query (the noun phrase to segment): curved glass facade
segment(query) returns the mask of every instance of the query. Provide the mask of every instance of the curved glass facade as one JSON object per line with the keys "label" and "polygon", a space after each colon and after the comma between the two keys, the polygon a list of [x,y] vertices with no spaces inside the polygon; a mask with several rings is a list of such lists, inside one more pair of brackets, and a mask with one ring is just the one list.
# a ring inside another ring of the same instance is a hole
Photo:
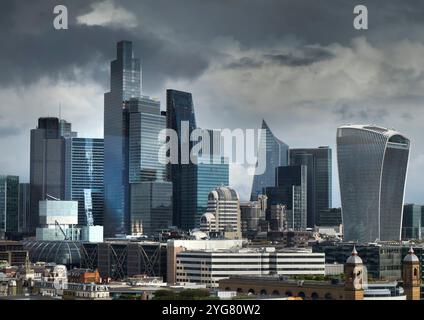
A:
{"label": "curved glass facade", "polygon": [[339,176],[345,241],[373,242],[377,240],[400,240],[401,234],[401,226],[404,191],[409,154],[409,140],[396,132],[382,128],[370,126],[343,126],[338,129],[337,136],[337,149]]}
{"label": "curved glass facade", "polygon": [[30,260],[35,263],[36,262],[41,262],[61,264],[65,265],[69,268],[80,267],[81,260],[80,245],[82,245],[78,242],[66,241],[23,241],[24,250],[28,250]]}
{"label": "curved glass facade", "polygon": [[266,155],[266,166],[264,174],[255,174],[253,180],[251,196],[251,201],[256,201],[259,194],[263,194],[266,187],[271,187],[275,186],[275,171],[277,167],[288,165],[289,146],[275,137],[265,121],[263,121],[258,151],[260,153]]}

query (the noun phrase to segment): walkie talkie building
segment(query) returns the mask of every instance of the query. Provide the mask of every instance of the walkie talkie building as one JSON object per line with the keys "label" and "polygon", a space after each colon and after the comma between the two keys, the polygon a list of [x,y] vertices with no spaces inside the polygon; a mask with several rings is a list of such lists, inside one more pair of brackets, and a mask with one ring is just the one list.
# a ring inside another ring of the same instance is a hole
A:
{"label": "walkie talkie building", "polygon": [[345,241],[371,242],[378,241],[401,240],[401,227],[406,177],[408,166],[410,143],[409,139],[396,131],[371,125],[348,125],[337,128],[337,152],[340,188]]}

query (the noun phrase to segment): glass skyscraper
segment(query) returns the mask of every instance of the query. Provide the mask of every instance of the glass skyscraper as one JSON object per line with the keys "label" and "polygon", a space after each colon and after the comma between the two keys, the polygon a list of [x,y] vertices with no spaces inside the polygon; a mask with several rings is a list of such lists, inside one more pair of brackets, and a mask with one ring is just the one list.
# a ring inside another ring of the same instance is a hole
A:
{"label": "glass skyscraper", "polygon": [[[195,192],[196,188],[192,182],[197,180],[194,176],[196,168],[189,164],[182,164],[181,157],[181,150],[187,147],[190,151],[192,145],[190,141],[186,139],[186,135],[183,131],[183,122],[186,122],[188,126],[188,136],[197,128],[192,97],[191,93],[174,90],[167,90],[167,128],[175,130],[178,136],[179,141],[178,146],[178,164],[169,164],[167,167],[167,174],[168,180],[172,181],[173,185],[173,225],[180,227],[194,226],[195,212],[197,211],[194,207],[189,209],[190,213],[186,212],[187,207],[184,203],[188,202],[184,199],[195,197]],[[191,218],[183,218],[184,215]]]}
{"label": "glass skyscraper", "polygon": [[130,230],[129,191],[128,128],[128,111],[124,107],[124,102],[141,96],[141,67],[139,59],[134,58],[132,42],[126,41],[122,41],[117,44],[117,59],[111,62],[110,92],[105,94],[104,113],[104,228],[105,236],[113,236],[117,234],[128,234]]}
{"label": "glass skyscraper", "polygon": [[371,125],[348,125],[337,128],[337,151],[344,234],[344,241],[374,242],[378,240],[382,241],[401,240],[401,227],[405,185],[409,158],[410,140],[403,135],[392,130]]}
{"label": "glass skyscraper", "polygon": [[131,233],[135,234],[153,234],[161,229],[165,229],[171,226],[173,217],[172,210],[172,182],[165,181],[166,175],[166,167],[163,163],[166,154],[160,154],[160,148],[166,141],[166,136],[161,134],[162,130],[166,129],[166,116],[160,111],[160,102],[146,97],[131,99],[126,103],[126,107],[129,117],[129,164],[130,200]]}
{"label": "glass skyscraper", "polygon": [[307,210],[307,224],[309,228],[313,228],[317,224],[320,211],[327,210],[332,207],[332,150],[328,147],[321,147],[317,148],[297,149],[290,149],[290,165],[305,165],[307,168],[307,195],[308,199]]}
{"label": "glass skyscraper", "polygon": [[146,97],[136,99],[132,99],[126,103],[129,114],[129,182],[134,183],[159,180],[162,181],[166,178],[166,167],[163,163],[165,156],[159,154],[160,147],[165,143],[166,139],[165,135],[160,136],[161,130],[166,129],[166,116],[161,113],[160,106],[160,102]]}
{"label": "glass skyscraper", "polygon": [[38,127],[31,130],[30,168],[30,209],[31,211],[28,223],[28,230],[31,234],[35,234],[35,230],[38,225],[38,216],[39,201],[46,199],[47,195],[60,199],[64,199],[65,195],[65,140],[62,134],[77,135],[71,131],[71,124],[65,121],[61,121],[57,118],[40,118],[38,121]]}
{"label": "glass skyscraper", "polygon": [[276,187],[265,187],[265,193],[268,198],[267,203],[268,207],[267,212],[267,220],[270,220],[271,206],[280,205],[286,206],[288,228],[295,230],[305,230],[307,227],[307,168],[304,164],[297,166],[288,166],[278,167],[276,170]]}
{"label": "glass skyscraper", "polygon": [[422,238],[423,217],[424,211],[424,206],[420,205],[412,204],[405,204],[403,209],[402,230],[402,240],[421,240]]}
{"label": "glass skyscraper", "polygon": [[103,195],[104,179],[103,181],[104,167],[104,143],[103,139],[78,138],[71,138],[66,140],[66,183],[65,192],[67,200],[78,201],[78,224],[85,227],[87,223],[85,207],[84,189],[90,189],[92,197],[92,212],[94,221],[94,225],[103,225],[103,203],[104,199]]}
{"label": "glass skyscraper", "polygon": [[266,122],[263,120],[258,152],[266,156],[266,166],[264,174],[255,174],[253,181],[251,196],[251,201],[257,200],[258,195],[263,194],[264,188],[275,186],[275,168],[282,166],[287,166],[289,162],[288,161],[289,146],[275,137]]}
{"label": "glass skyscraper", "polygon": [[4,233],[6,232],[15,233],[19,232],[19,177],[15,176],[11,176],[1,175],[0,178],[0,232]]}

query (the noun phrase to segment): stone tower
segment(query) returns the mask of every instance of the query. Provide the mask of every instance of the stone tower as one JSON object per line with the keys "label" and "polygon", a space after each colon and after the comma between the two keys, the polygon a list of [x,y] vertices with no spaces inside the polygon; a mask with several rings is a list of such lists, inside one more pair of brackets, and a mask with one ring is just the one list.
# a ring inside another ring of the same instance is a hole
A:
{"label": "stone tower", "polygon": [[362,259],[359,257],[355,247],[354,246],[351,256],[346,260],[345,267],[345,300],[363,300],[364,296],[363,279],[363,274],[364,268]]}
{"label": "stone tower", "polygon": [[411,245],[409,252],[405,257],[403,261],[402,275],[403,283],[403,287],[408,300],[420,300],[421,273],[420,270],[420,262],[418,258],[414,253],[412,246]]}

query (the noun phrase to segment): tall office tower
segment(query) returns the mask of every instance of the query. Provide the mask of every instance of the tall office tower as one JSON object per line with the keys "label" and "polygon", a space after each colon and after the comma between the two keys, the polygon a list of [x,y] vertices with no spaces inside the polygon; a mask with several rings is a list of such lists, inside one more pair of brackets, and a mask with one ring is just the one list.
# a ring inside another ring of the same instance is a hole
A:
{"label": "tall office tower", "polygon": [[0,175],[0,233],[15,233],[19,232],[19,176]]}
{"label": "tall office tower", "polygon": [[88,226],[85,204],[85,197],[84,190],[91,190],[92,213],[94,221],[94,225],[103,225],[103,205],[104,199],[103,195],[104,181],[103,177],[104,171],[104,143],[103,139],[80,138],[71,138],[66,140],[66,162],[65,166],[66,170],[65,181],[65,199],[69,201],[78,201],[78,224],[82,226]]}
{"label": "tall office tower", "polygon": [[269,187],[264,189],[268,200],[267,220],[271,219],[270,207],[277,205],[283,205],[286,207],[287,227],[293,230],[303,230],[307,228],[307,167],[302,165],[303,166],[290,166],[278,167],[276,170],[276,187]]}
{"label": "tall office tower", "polygon": [[31,130],[30,170],[30,203],[31,211],[30,218],[28,222],[28,230],[31,234],[35,234],[35,230],[38,225],[38,207],[39,201],[46,199],[47,195],[60,199],[64,199],[65,193],[65,140],[61,135],[62,127],[58,118],[40,118],[38,121],[38,127]]}
{"label": "tall office tower", "polygon": [[259,143],[258,154],[266,155],[266,165],[265,172],[254,176],[251,195],[251,201],[255,201],[259,194],[263,194],[264,188],[275,186],[275,168],[282,166],[287,166],[289,162],[288,160],[289,146],[275,137],[265,121],[263,119],[262,126],[262,130]]}
{"label": "tall office tower", "polygon": [[206,213],[202,214],[200,222],[201,230],[208,232],[211,237],[222,236],[229,239],[241,239],[241,217],[239,196],[236,191],[228,187],[219,187],[211,191],[208,196],[207,208]]}
{"label": "tall office tower", "polygon": [[403,209],[402,228],[402,240],[422,240],[422,227],[424,223],[422,216],[424,212],[424,206],[420,205],[412,204],[405,204]]}
{"label": "tall office tower", "polygon": [[130,99],[126,104],[129,114],[129,161],[130,205],[131,229],[132,234],[152,234],[160,230],[172,226],[172,182],[165,181],[166,175],[166,167],[163,163],[166,154],[160,154],[160,148],[166,141],[166,135],[161,136],[161,131],[166,128],[166,117],[160,110],[160,102],[146,97],[134,99]]}
{"label": "tall office tower", "polygon": [[[183,198],[187,198],[193,197],[193,193],[196,188],[193,188],[192,183],[196,180],[192,176],[196,170],[192,165],[188,164],[189,155],[187,151],[191,150],[192,143],[187,138],[197,126],[195,117],[193,101],[191,93],[174,90],[167,90],[167,128],[175,130],[178,137],[178,164],[169,164],[167,167],[167,177],[173,184],[173,225],[180,227],[195,226],[195,215],[188,213],[189,219],[182,217],[187,214],[182,208]],[[188,179],[191,181],[184,181]],[[186,162],[185,164],[181,162]]]}
{"label": "tall office tower", "polygon": [[128,142],[128,111],[123,106],[123,102],[141,96],[141,67],[139,59],[134,58],[132,44],[132,42],[126,41],[122,41],[117,44],[117,59],[111,62],[110,92],[106,93],[104,99],[104,203],[104,231],[106,236],[114,236],[117,234],[128,234],[130,230],[129,195]]}
{"label": "tall office tower", "polygon": [[30,184],[28,183],[20,183],[19,186],[19,224],[18,228],[20,233],[27,233],[28,231],[28,224],[30,217]]}
{"label": "tall office tower", "polygon": [[349,125],[339,127],[337,133],[337,151],[342,210],[344,229],[344,241],[373,242],[377,240],[386,241],[401,239],[401,224],[406,176],[408,166],[410,143],[409,139],[396,131],[371,125]]}
{"label": "tall office tower", "polygon": [[290,165],[307,165],[307,198],[308,196],[307,205],[307,226],[312,229],[317,223],[320,210],[327,210],[332,207],[332,150],[328,147],[318,147],[320,148],[297,149],[290,149]]}
{"label": "tall office tower", "polygon": [[142,98],[132,99],[126,103],[129,114],[129,182],[132,183],[147,181],[165,180],[166,176],[166,167],[163,163],[166,154],[159,154],[160,148],[166,141],[166,135],[160,136],[161,131],[166,129],[166,117],[161,114],[160,106],[160,102],[146,97],[140,97]]}

